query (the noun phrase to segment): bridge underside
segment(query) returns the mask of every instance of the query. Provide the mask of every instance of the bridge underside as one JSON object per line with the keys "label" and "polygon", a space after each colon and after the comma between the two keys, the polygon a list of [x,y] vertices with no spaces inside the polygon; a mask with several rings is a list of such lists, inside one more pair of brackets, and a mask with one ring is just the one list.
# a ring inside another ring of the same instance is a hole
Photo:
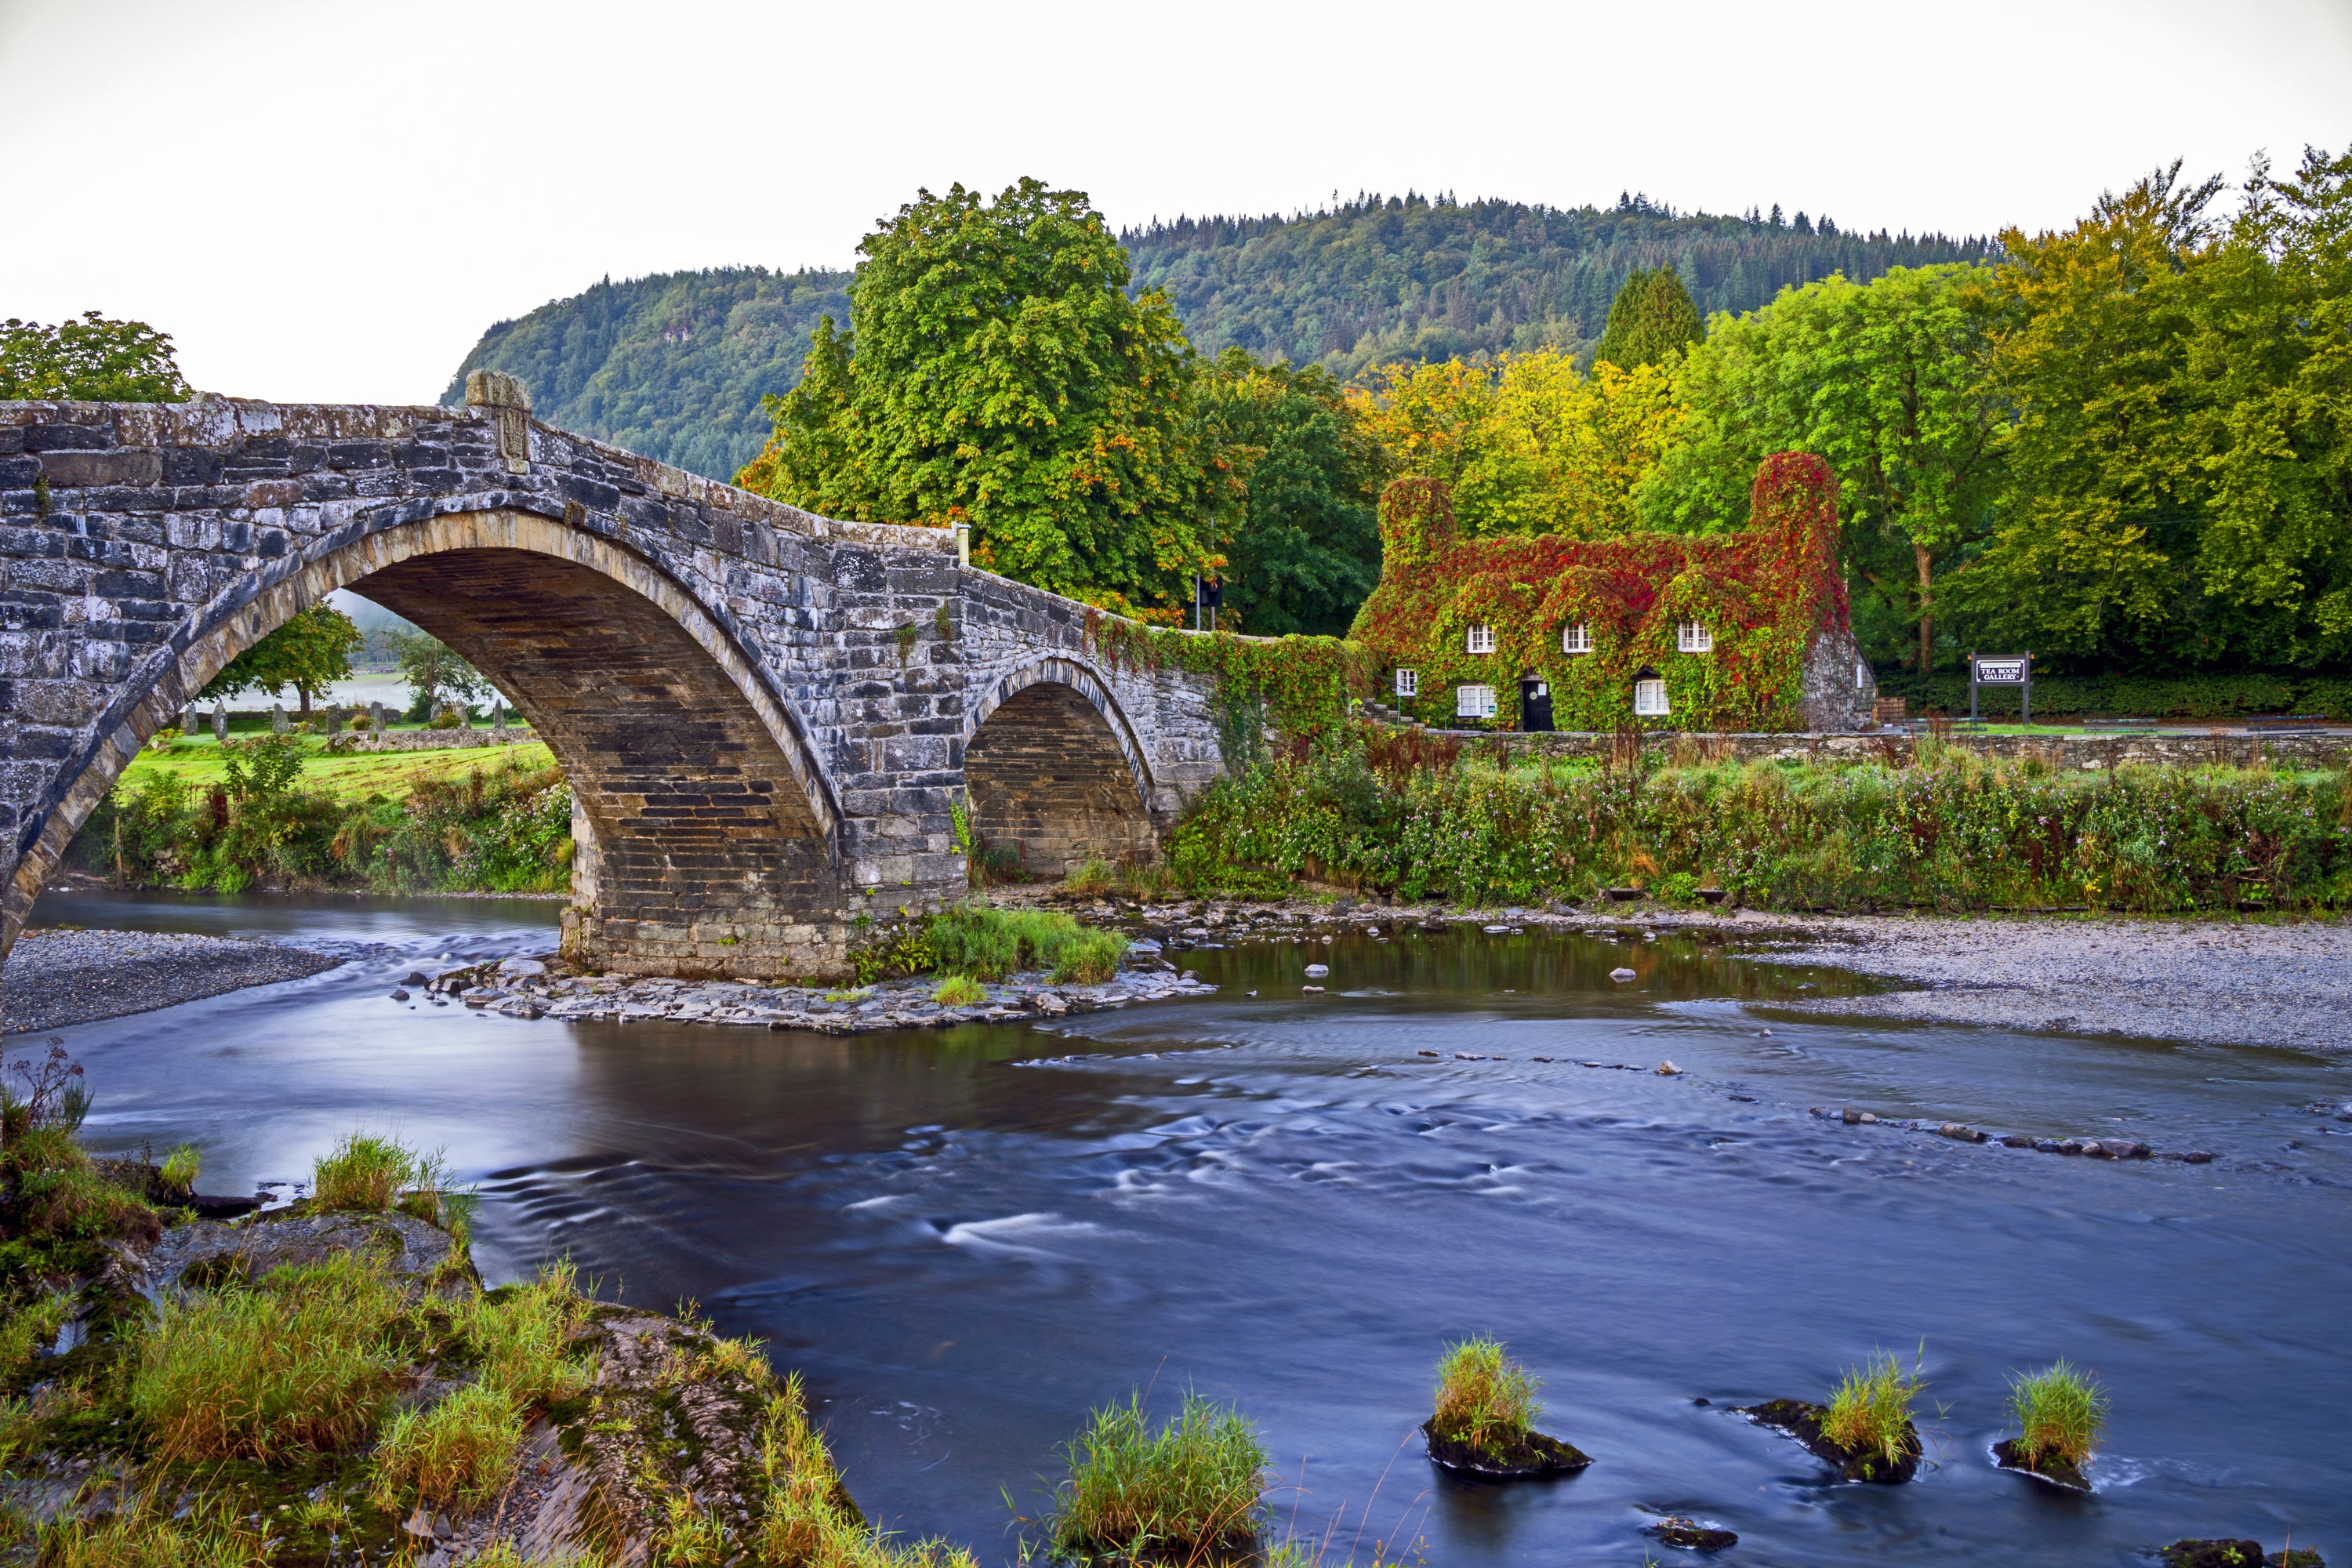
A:
{"label": "bridge underside", "polygon": [[565,914],[564,950],[579,963],[609,971],[772,977],[838,974],[845,960],[842,902],[829,845],[782,749],[740,689],[667,612],[593,569],[534,551],[483,549],[416,555],[353,583],[352,588],[440,637],[506,691],[554,752],[575,793],[572,908]]}
{"label": "bridge underside", "polygon": [[1157,837],[1136,779],[1104,716],[1067,684],[1043,683],[1027,687],[1006,700],[980,727],[964,752],[965,774],[973,835],[983,848],[1014,847],[1032,876],[1059,877],[1092,857],[1116,864],[1158,858]]}

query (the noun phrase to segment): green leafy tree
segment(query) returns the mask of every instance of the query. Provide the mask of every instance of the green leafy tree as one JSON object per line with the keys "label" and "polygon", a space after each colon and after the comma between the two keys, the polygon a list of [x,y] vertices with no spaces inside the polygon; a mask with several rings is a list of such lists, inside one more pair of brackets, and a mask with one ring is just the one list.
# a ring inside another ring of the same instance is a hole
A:
{"label": "green leafy tree", "polygon": [[385,638],[399,671],[416,696],[411,710],[420,717],[429,717],[446,699],[470,703],[491,691],[490,684],[460,655],[426,632],[396,630],[386,632]]}
{"label": "green leafy tree", "polygon": [[1215,472],[1230,498],[1221,509],[1224,594],[1221,625],[1256,635],[1344,635],[1381,572],[1377,504],[1383,454],[1363,431],[1339,380],[1318,366],[1263,365],[1239,348],[1221,353],[1197,386],[1198,447],[1223,454]]}
{"label": "green leafy tree", "polygon": [[1702,340],[1706,331],[1697,310],[1676,268],[1670,265],[1631,272],[1612,300],[1595,357],[1626,370],[1663,363]]}
{"label": "green leafy tree", "polygon": [[350,653],[362,646],[364,637],[351,617],[331,605],[322,603],[299,612],[229,663],[201,692],[205,698],[229,698],[251,689],[274,693],[290,685],[298,692],[301,715],[310,716],[313,698],[324,695],[334,681],[351,676]]}
{"label": "green leafy tree", "polygon": [[2002,320],[1989,353],[1990,374],[2016,413],[2003,443],[2011,476],[1999,533],[1957,585],[1987,628],[2078,662],[2112,668],[2314,665],[2352,654],[2352,158],[2308,153],[2295,175],[2278,182],[2259,163],[2239,216],[2226,226],[2208,216],[2221,182],[2184,183],[2178,163],[2098,203],[2089,216],[2060,234],[2003,236],[2011,259],[1995,274]]}
{"label": "green leafy tree", "polygon": [[942,196],[925,192],[863,241],[846,333],[828,321],[817,331],[800,385],[771,404],[775,431],[767,448],[738,479],[746,487],[820,512],[865,521],[937,525],[970,523],[976,562],[1041,586],[1115,605],[1179,599],[1192,570],[1213,560],[1215,541],[1202,514],[1207,468],[1188,439],[1192,353],[1165,298],[1152,290],[1130,299],[1126,254],[1086,196],[1025,179],[990,202],[959,185]]}
{"label": "green leafy tree", "polygon": [[139,321],[108,320],[93,310],[78,321],[65,321],[53,327],[12,318],[0,326],[0,400],[71,400],[131,402],[184,402],[192,394],[177,367],[170,337]]}
{"label": "green leafy tree", "polygon": [[1839,479],[1844,552],[1849,571],[1870,593],[1857,595],[1856,618],[1867,646],[1882,652],[1909,629],[1923,672],[1933,664],[1936,574],[1990,533],[2004,472],[1999,449],[2003,408],[1986,385],[1984,364],[1994,310],[1984,268],[1953,263],[1916,269],[1898,268],[1865,285],[1836,278],[1785,292],[1770,305],[1736,320],[1721,316],[1678,371],[1676,390],[1690,411],[1685,426],[1639,493],[1643,516],[1655,526],[1689,532],[1744,527],[1748,490],[1759,461],[1774,451],[1807,450],[1827,460]]}

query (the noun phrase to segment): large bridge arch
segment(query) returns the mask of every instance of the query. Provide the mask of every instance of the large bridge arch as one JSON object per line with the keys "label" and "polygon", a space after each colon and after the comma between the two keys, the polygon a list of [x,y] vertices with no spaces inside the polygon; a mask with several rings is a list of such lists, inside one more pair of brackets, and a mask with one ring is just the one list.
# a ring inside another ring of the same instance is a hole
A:
{"label": "large bridge arch", "polygon": [[719,966],[736,973],[835,973],[840,965],[837,796],[788,703],[769,687],[761,667],[682,584],[627,548],[552,519],[509,509],[459,510],[363,533],[246,583],[195,617],[176,654],[162,648],[122,683],[105,737],[59,775],[58,796],[2,896],[9,944],[73,836],[146,741],[238,654],[337,587],[361,592],[440,637],[491,679],[546,740],[574,791],[577,857],[564,944],[586,963],[668,973]]}
{"label": "large bridge arch", "polygon": [[983,846],[1017,846],[1025,868],[1035,876],[1058,877],[1090,857],[1116,863],[1158,858],[1158,838],[1151,810],[1156,785],[1148,753],[1108,682],[1086,660],[1065,654],[1034,658],[1003,676],[971,710],[963,744],[963,765],[972,832]]}

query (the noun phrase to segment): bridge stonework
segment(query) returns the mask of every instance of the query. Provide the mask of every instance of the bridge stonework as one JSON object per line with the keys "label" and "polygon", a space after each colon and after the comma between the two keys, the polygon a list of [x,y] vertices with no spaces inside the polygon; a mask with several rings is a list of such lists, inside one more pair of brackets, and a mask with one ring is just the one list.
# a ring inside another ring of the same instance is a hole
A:
{"label": "bridge stonework", "polygon": [[5,954],[75,832],[145,742],[235,656],[333,589],[349,587],[431,631],[486,673],[548,742],[574,791],[575,859],[563,942],[583,963],[619,972],[818,977],[841,974],[864,919],[941,906],[968,886],[955,817],[1048,876],[1086,856],[1151,856],[1160,828],[1222,769],[1204,677],[1107,668],[1089,647],[1083,605],[970,567],[944,531],[828,521],[534,422],[512,379],[477,373],[465,407],[282,405],[213,397],[186,405],[0,404],[0,954]]}

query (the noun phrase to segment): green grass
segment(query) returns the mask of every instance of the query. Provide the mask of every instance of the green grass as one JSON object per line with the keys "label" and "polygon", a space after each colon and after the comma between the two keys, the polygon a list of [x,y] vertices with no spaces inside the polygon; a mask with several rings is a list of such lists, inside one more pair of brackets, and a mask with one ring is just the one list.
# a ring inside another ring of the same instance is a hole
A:
{"label": "green grass", "polygon": [[160,1169],[160,1182],[166,1192],[182,1196],[192,1194],[201,1169],[202,1159],[201,1151],[190,1144],[182,1144],[172,1151]]}
{"label": "green grass", "polygon": [[1109,891],[1116,882],[1117,870],[1110,863],[1098,857],[1090,856],[1081,864],[1066,874],[1063,884],[1068,891],[1085,896],[1098,897]]}
{"label": "green grass", "polygon": [[578,1326],[590,1301],[578,1291],[575,1271],[568,1262],[552,1266],[530,1285],[510,1287],[460,1305],[455,1310],[455,1324],[459,1339],[475,1360],[479,1382],[509,1396],[525,1408],[544,1408],[577,1395],[593,1381],[594,1365],[566,1353],[567,1340]]}
{"label": "green grass", "polygon": [[943,1005],[951,1006],[979,1005],[986,1002],[988,994],[979,983],[963,974],[950,974],[940,981],[932,993],[932,1000]]}
{"label": "green grass", "polygon": [[387,1212],[412,1178],[417,1160],[410,1151],[388,1140],[367,1134],[348,1133],[331,1153],[314,1160],[312,1199],[320,1208]]}
{"label": "green grass", "polygon": [[1048,1530],[1055,1547],[1074,1553],[1119,1554],[1135,1561],[1196,1563],[1245,1549],[1256,1539],[1267,1456],[1255,1427],[1236,1411],[1187,1393],[1180,1412],[1154,1431],[1138,1395],[1092,1412],[1087,1426],[1066,1447],[1069,1474],[1058,1488]]}
{"label": "green grass", "polygon": [[940,973],[993,982],[1023,969],[1049,969],[1057,984],[1098,984],[1114,974],[1128,948],[1128,941],[1118,933],[1087,929],[1062,912],[1033,910],[1003,910],[982,904],[965,904],[932,918],[929,934]]}
{"label": "green grass", "polygon": [[1541,1414],[1538,1382],[1517,1363],[1508,1360],[1502,1343],[1487,1336],[1475,1334],[1446,1347],[1437,1366],[1433,1429],[1440,1438],[1497,1453],[1526,1437]]}
{"label": "green grass", "polygon": [[1861,1366],[1850,1369],[1837,1388],[1820,1423],[1823,1436],[1853,1453],[1875,1456],[1891,1468],[1900,1464],[1905,1455],[1905,1439],[1912,1422],[1912,1405],[1926,1385],[1916,1368],[1906,1373],[1893,1354],[1880,1352]]}
{"label": "green grass", "polygon": [[315,1265],[278,1269],[258,1281],[163,1302],[137,1352],[128,1391],[129,1405],[166,1461],[193,1462],[243,1458],[268,1464],[302,1453],[342,1450],[364,1437],[391,1396],[398,1364],[393,1331],[407,1312],[406,1300],[375,1260],[344,1253]]}
{"label": "green grass", "polygon": [[159,1489],[139,1494],[130,1505],[93,1521],[68,1516],[40,1529],[37,1559],[40,1568],[258,1568],[268,1560],[267,1537],[226,1498],[194,1501],[185,1518],[173,1517],[170,1492]]}
{"label": "green grass", "polygon": [[2021,1430],[2018,1447],[2039,1459],[2055,1458],[2078,1468],[2092,1456],[2104,1434],[2110,1400],[2095,1377],[2062,1359],[2042,1371],[2013,1376],[2008,1407]]}
{"label": "green grass", "polygon": [[376,1501],[388,1508],[412,1500],[427,1505],[478,1505],[497,1494],[514,1473],[524,1432],[523,1415],[513,1398],[484,1382],[459,1389],[425,1410],[402,1410],[383,1430],[373,1455]]}
{"label": "green grass", "polygon": [[[421,782],[460,779],[467,770],[494,764],[532,770],[553,766],[552,753],[543,742],[435,751],[331,755],[325,752],[325,737],[296,736],[294,741],[306,755],[300,781],[305,788],[339,800],[363,800],[378,794],[391,799],[405,798]],[[226,779],[222,752],[208,732],[200,739],[183,740],[165,747],[149,746],[124,770],[116,791],[135,795],[167,774],[178,776],[198,794]]]}

